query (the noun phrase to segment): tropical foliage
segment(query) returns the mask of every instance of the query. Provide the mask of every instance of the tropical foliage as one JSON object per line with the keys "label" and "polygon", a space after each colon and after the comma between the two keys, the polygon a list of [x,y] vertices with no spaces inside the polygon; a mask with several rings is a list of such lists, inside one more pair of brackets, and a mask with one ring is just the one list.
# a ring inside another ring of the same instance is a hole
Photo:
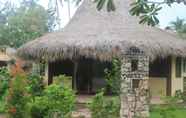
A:
{"label": "tropical foliage", "polygon": [[6,100],[7,111],[9,118],[25,118],[27,115],[26,107],[28,99],[27,98],[27,92],[26,88],[27,84],[25,77],[21,75],[18,75],[18,76],[12,79],[11,78],[10,87],[8,91],[7,102]]}
{"label": "tropical foliage", "polygon": [[0,101],[6,93],[9,87],[9,83],[11,79],[11,77],[9,73],[8,72],[7,68],[4,67],[0,69]]}
{"label": "tropical foliage", "polygon": [[119,118],[120,104],[119,100],[118,98],[108,99],[105,97],[104,96],[104,92],[99,92],[101,93],[96,94],[92,100],[92,101],[89,105],[90,111],[91,109],[91,114],[92,118],[103,118],[104,115],[104,118]]}
{"label": "tropical foliage", "polygon": [[34,102],[30,103],[30,111],[32,118],[54,118],[52,117],[59,118],[70,118],[72,110],[74,109],[75,99],[75,95],[73,91],[71,89],[63,87],[60,85],[53,84],[53,85],[48,86],[44,91],[44,92],[43,96],[37,97],[36,97]]}
{"label": "tropical foliage", "polygon": [[[130,11],[132,15],[137,16],[141,19],[140,20],[139,23],[146,24],[151,25],[149,26],[154,26],[158,24],[159,22],[159,20],[157,16],[159,11],[163,8],[160,6],[166,4],[170,6],[174,3],[178,3],[178,4],[182,3],[186,5],[186,0],[162,0],[158,1],[148,0],[135,0],[132,4],[131,9]],[[94,0],[94,3],[96,3],[96,6],[98,10],[102,10],[105,6],[107,10],[109,12],[115,11],[118,8],[115,5],[115,1],[113,0]],[[54,6],[56,12],[59,12],[59,10],[57,6],[62,5],[63,1],[63,0],[50,0],[51,2],[55,3]],[[76,2],[77,2],[77,4],[81,2],[82,0],[71,0]],[[64,0],[65,1],[72,1],[70,0]]]}
{"label": "tropical foliage", "polygon": [[38,75],[31,74],[27,77],[28,87],[27,88],[30,95],[31,93],[32,97],[39,96],[41,96],[43,94],[44,88],[43,77],[42,77]]}
{"label": "tropical foliage", "polygon": [[121,67],[120,69],[121,65],[121,61],[120,63],[119,59],[113,59],[112,62],[112,67],[109,71],[109,69],[105,69],[105,78],[107,85],[106,91],[107,89],[111,89],[111,91],[114,95],[115,94],[119,95],[120,91],[120,86],[121,78],[120,74],[121,76]]}
{"label": "tropical foliage", "polygon": [[6,106],[5,102],[7,94],[8,94],[9,84],[11,80],[11,77],[9,73],[8,72],[7,68],[3,68],[5,67],[1,68],[0,69],[0,113],[3,112],[5,112]]}
{"label": "tropical foliage", "polygon": [[24,43],[30,40],[32,40],[38,37],[51,30],[52,25],[52,21],[51,17],[45,9],[32,0],[32,2],[23,2],[20,7],[11,7],[11,11],[7,8],[2,9],[4,10],[4,11],[0,13],[2,15],[1,20],[2,18],[0,25],[0,45],[4,45],[11,46],[16,48],[20,46]]}
{"label": "tropical foliage", "polygon": [[8,117],[11,118],[24,118],[28,117],[35,118],[69,118],[71,117],[71,113],[74,109],[75,101],[75,93],[70,87],[72,86],[66,86],[65,84],[61,84],[61,79],[63,83],[67,81],[65,79],[69,80],[70,77],[67,77],[63,75],[55,78],[60,80],[55,82],[57,83],[48,86],[44,86],[43,79],[41,76],[37,75],[21,73],[18,73],[13,76],[12,77],[10,73],[6,68],[2,68],[0,71],[0,97],[1,95],[0,102],[0,113],[7,113]]}
{"label": "tropical foliage", "polygon": [[167,27],[169,28],[170,26],[171,29],[177,32],[179,36],[182,36],[180,37],[185,39],[186,37],[186,24],[185,19],[183,19],[177,18],[176,20],[171,22],[170,24],[171,25]]}

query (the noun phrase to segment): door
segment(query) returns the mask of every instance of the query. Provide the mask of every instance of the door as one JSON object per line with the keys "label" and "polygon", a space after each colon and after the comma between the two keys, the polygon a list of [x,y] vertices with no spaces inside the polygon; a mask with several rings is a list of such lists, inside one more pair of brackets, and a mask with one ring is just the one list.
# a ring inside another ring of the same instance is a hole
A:
{"label": "door", "polygon": [[77,80],[77,90],[79,94],[90,94],[92,91],[92,77],[93,79],[92,74],[92,60],[88,59],[83,59],[81,60],[80,60],[78,65]]}

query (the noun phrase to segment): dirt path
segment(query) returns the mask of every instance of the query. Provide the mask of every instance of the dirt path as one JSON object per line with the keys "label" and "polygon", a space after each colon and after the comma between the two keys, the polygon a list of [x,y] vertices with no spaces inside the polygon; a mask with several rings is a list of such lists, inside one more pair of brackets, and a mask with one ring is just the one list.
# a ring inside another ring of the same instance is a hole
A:
{"label": "dirt path", "polygon": [[79,109],[73,112],[72,115],[73,118],[91,118],[91,116],[90,112],[88,108],[82,108],[84,109]]}
{"label": "dirt path", "polygon": [[0,118],[6,118],[5,115],[1,114],[0,113]]}

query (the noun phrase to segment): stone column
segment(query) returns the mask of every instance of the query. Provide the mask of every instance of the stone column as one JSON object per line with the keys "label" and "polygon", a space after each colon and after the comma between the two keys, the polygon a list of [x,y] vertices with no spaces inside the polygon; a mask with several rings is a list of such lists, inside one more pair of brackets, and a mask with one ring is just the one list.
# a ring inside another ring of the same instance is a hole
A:
{"label": "stone column", "polygon": [[[131,58],[127,58],[127,57],[121,60],[122,63],[121,68],[121,90],[120,97],[121,101],[120,118],[149,118],[149,103],[148,78],[148,65],[149,61],[147,57],[144,57],[144,59],[140,57],[138,64],[139,70],[138,70],[134,72],[131,71]],[[139,83],[138,88],[132,88],[132,84],[134,78],[135,79],[139,80]]]}

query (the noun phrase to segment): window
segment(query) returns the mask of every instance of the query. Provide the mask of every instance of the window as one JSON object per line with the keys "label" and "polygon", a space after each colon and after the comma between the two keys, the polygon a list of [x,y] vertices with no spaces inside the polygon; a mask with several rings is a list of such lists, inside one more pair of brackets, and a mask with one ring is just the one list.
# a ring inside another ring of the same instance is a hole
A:
{"label": "window", "polygon": [[181,66],[181,57],[177,57],[176,60],[176,77],[181,77],[182,72],[180,71],[182,71]]}
{"label": "window", "polygon": [[132,60],[131,63],[131,71],[137,71],[138,69],[138,60]]}
{"label": "window", "polygon": [[138,79],[133,79],[132,82],[132,88],[134,89],[139,88],[139,84],[140,80]]}

